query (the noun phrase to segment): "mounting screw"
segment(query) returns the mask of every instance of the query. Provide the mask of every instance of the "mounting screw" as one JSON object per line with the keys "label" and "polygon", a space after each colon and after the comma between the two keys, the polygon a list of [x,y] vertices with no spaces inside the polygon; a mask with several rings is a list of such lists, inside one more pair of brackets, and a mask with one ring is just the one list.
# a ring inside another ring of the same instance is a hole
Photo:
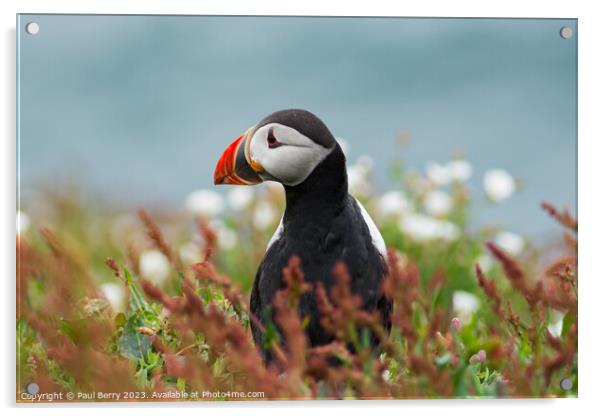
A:
{"label": "mounting screw", "polygon": [[572,37],[573,35],[573,31],[570,27],[566,26],[565,26],[560,29],[560,36],[564,39],[568,39]]}
{"label": "mounting screw", "polygon": [[572,380],[569,378],[563,378],[560,382],[560,386],[563,390],[567,391],[571,389],[573,385]]}
{"label": "mounting screw", "polygon": [[31,35],[35,35],[39,33],[40,28],[38,23],[34,22],[29,22],[25,27],[26,32]]}
{"label": "mounting screw", "polygon": [[39,385],[36,383],[30,383],[26,386],[26,390],[28,394],[33,395],[37,394],[39,391]]}

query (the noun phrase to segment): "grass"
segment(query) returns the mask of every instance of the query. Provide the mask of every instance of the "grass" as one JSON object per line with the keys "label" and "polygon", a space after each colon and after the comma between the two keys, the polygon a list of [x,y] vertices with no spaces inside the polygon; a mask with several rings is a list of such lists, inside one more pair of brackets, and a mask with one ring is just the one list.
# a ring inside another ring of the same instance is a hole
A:
{"label": "grass", "polygon": [[[294,257],[283,272],[285,286],[275,298],[276,323],[264,326],[264,345],[272,349],[277,362],[266,368],[250,336],[250,321],[258,319],[248,312],[248,296],[258,263],[277,220],[265,228],[254,225],[253,215],[260,199],[271,201],[276,210],[282,209],[282,199],[272,187],[235,214],[222,214],[220,224],[207,218],[153,210],[153,216],[141,209],[137,217],[118,215],[108,208],[96,210],[77,197],[48,193],[43,197],[52,214],[33,218],[34,227],[17,235],[17,401],[30,401],[23,393],[35,381],[42,392],[73,392],[76,400],[238,400],[338,398],[571,397],[577,395],[577,222],[570,214],[544,202],[543,209],[557,222],[565,237],[557,244],[539,248],[529,244],[516,258],[494,242],[497,231],[492,227],[476,228],[470,223],[470,200],[466,184],[454,181],[449,190],[454,207],[434,219],[449,222],[461,231],[452,238],[420,238],[399,228],[399,215],[379,215],[378,195],[363,195],[363,203],[374,214],[389,248],[389,272],[382,289],[394,302],[391,333],[384,330],[377,317],[358,309],[359,301],[349,289],[346,267],[340,264],[334,272],[338,283],[331,293],[307,285],[303,279],[303,265]],[[303,333],[304,318],[296,312],[299,297],[308,290],[316,290],[323,326],[331,331],[337,340],[326,346],[310,348]],[[413,210],[422,211],[427,192],[416,179],[406,174],[399,177]],[[382,352],[371,351],[365,327],[381,337]],[[123,291],[126,301],[119,305],[105,289],[108,282]],[[166,261],[145,271],[144,259],[150,250]],[[236,243],[220,244],[220,230],[235,230]],[[89,392],[116,392],[120,397],[89,396]],[[336,356],[343,364],[334,367],[328,364]],[[459,300],[469,298],[468,307]],[[354,345],[354,355],[346,346]]]}

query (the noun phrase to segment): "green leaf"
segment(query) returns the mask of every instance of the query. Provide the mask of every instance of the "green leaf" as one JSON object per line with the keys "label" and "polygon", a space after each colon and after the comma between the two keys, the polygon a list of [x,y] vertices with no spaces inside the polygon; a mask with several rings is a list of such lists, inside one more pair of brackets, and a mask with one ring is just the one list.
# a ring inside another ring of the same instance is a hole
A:
{"label": "green leaf", "polygon": [[115,323],[118,328],[123,328],[121,327],[125,326],[127,319],[124,313],[121,312],[117,314],[114,319]]}
{"label": "green leaf", "polygon": [[177,289],[178,293],[182,293],[183,289],[183,285],[184,283],[185,277],[183,272],[178,272],[177,277]]}
{"label": "green leaf", "polygon": [[226,366],[225,365],[224,357],[220,356],[215,360],[213,365],[212,370],[214,376],[217,377],[221,376],[224,372]]}
{"label": "green leaf", "polygon": [[576,314],[574,312],[570,312],[565,315],[565,316],[563,320],[563,325],[561,335],[562,333],[562,337],[565,337],[568,332],[571,328],[575,322],[576,318]]}
{"label": "green leaf", "polygon": [[142,386],[146,386],[148,383],[148,371],[146,368],[142,367],[136,374],[136,379],[137,377],[138,383]]}
{"label": "green leaf", "polygon": [[131,315],[128,319],[124,327],[123,333],[119,339],[119,351],[121,355],[131,359],[138,360],[146,358],[148,353],[151,348],[151,342],[149,337],[140,333],[137,329],[141,326],[144,326],[138,315]]}
{"label": "green leaf", "polygon": [[213,299],[213,293],[210,287],[206,286],[204,286],[198,289],[198,291],[199,295],[205,304],[209,304]]}
{"label": "green leaf", "polygon": [[265,330],[263,334],[262,340],[264,348],[268,349],[277,344],[281,342],[281,336],[277,328],[273,322],[271,316],[271,307],[268,305],[263,311],[263,318]]}
{"label": "green leaf", "polygon": [[361,331],[361,342],[362,348],[367,349],[369,349],[371,344],[371,334],[369,329],[367,328],[362,328]]}
{"label": "green leaf", "polygon": [[249,328],[250,324],[250,319],[248,315],[246,313],[242,312],[240,317],[242,325],[246,328]]}
{"label": "green leaf", "polygon": [[62,332],[66,335],[74,342],[76,342],[76,334],[70,322],[66,320],[62,319],[61,319],[59,324],[61,332]]}
{"label": "green leaf", "polygon": [[186,389],[186,382],[184,378],[178,377],[176,384],[178,390],[181,391],[185,391]]}
{"label": "green leaf", "polygon": [[438,366],[443,366],[447,364],[451,361],[452,355],[452,354],[448,352],[440,356],[435,357],[435,364]]}
{"label": "green leaf", "polygon": [[478,374],[478,370],[475,368],[476,369],[472,369],[472,378],[473,386],[477,394],[477,395],[481,396],[484,395],[484,390],[480,379]]}
{"label": "green leaf", "polygon": [[45,289],[43,281],[40,279],[32,278],[27,286],[27,297],[30,304],[32,308],[36,309],[42,306],[43,304]]}
{"label": "green leaf", "polygon": [[143,310],[148,309],[149,305],[143,295],[142,291],[134,281],[134,280],[128,269],[124,267],[123,270],[126,281],[126,285],[129,290],[130,294],[129,305],[130,309],[135,310]]}

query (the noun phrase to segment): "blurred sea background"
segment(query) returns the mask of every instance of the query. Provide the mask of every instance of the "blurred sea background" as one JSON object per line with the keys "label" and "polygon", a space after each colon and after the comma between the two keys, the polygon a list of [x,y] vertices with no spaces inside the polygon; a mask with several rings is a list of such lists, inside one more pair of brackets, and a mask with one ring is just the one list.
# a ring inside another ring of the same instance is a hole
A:
{"label": "blurred sea background", "polygon": [[[576,211],[577,81],[577,20],[537,19],[487,19],[140,16],[20,15],[18,25],[18,130],[18,173],[21,202],[33,210],[38,189],[76,184],[87,198],[126,208],[150,205],[182,209],[189,194],[196,189],[216,189],[212,182],[214,165],[225,147],[244,130],[277,109],[305,108],[323,119],[335,136],[345,140],[349,165],[364,155],[369,155],[376,193],[397,187],[391,172],[394,160],[401,160],[405,169],[423,172],[460,155],[472,166],[468,183],[473,201],[473,220],[478,225],[497,225],[537,240],[558,234],[556,224],[540,211],[542,199]],[[515,178],[519,188],[501,205],[490,203],[483,189],[483,175],[489,169],[503,169]],[[26,35],[24,26],[33,20],[39,24],[39,34]],[[558,34],[564,25],[573,28],[573,37],[565,40]]]}

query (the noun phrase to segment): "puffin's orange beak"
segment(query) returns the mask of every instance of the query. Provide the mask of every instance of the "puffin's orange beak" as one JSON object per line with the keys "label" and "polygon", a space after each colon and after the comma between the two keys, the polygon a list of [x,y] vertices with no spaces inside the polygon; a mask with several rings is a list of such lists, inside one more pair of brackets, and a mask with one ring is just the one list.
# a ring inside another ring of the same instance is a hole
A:
{"label": "puffin's orange beak", "polygon": [[214,174],[214,184],[252,185],[260,183],[263,181],[258,175],[263,169],[260,164],[254,161],[250,161],[247,155],[250,144],[250,133],[253,129],[249,129],[235,140],[225,149],[216,166]]}

